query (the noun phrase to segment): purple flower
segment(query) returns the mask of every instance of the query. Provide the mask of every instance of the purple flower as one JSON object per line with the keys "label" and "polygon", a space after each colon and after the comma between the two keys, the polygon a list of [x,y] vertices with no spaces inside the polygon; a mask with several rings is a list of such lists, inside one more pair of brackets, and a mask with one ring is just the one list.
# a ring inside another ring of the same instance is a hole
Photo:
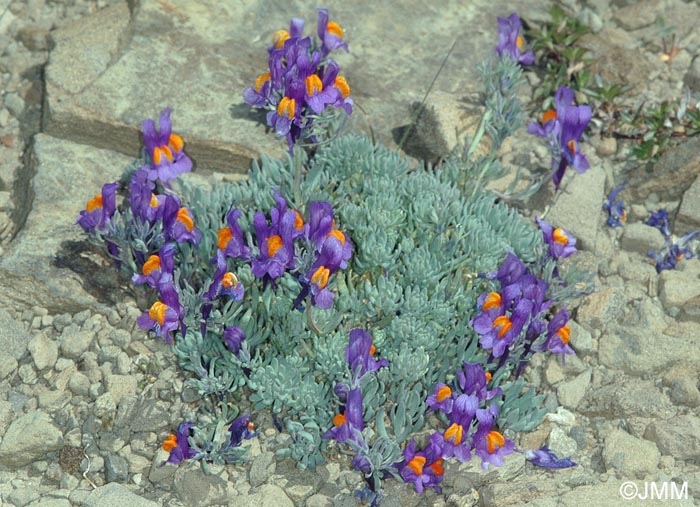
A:
{"label": "purple flower", "polygon": [[511,251],[507,255],[497,272],[488,274],[487,278],[493,279],[494,278],[499,281],[502,289],[518,282],[527,271],[527,268],[523,262]]}
{"label": "purple flower", "polygon": [[650,218],[644,224],[657,228],[661,231],[665,238],[670,238],[671,234],[669,225],[668,212],[664,209],[659,209],[658,211],[652,212]]}
{"label": "purple flower", "polygon": [[557,469],[566,468],[576,466],[576,463],[569,458],[565,458],[559,459],[546,445],[538,450],[528,450],[524,452],[526,459],[537,466],[546,468]]}
{"label": "purple flower", "polygon": [[337,238],[331,237],[325,241],[320,254],[306,275],[306,279],[309,281],[312,298],[312,303],[316,306],[323,309],[331,308],[334,300],[334,293],[327,288],[330,276],[338,270],[342,262],[343,246]]}
{"label": "purple flower", "polygon": [[176,289],[173,284],[171,276],[165,274],[158,283],[161,299],[153,304],[148,311],[143,313],[137,320],[138,326],[145,330],[153,330],[157,336],[165,339],[168,344],[172,343],[172,337],[170,333],[178,328],[182,311]]}
{"label": "purple flower", "polygon": [[328,11],[323,8],[318,8],[318,19],[317,30],[318,36],[322,42],[321,50],[324,57],[331,51],[343,47],[347,53],[349,51],[347,44],[343,41],[344,32],[340,25],[333,21],[329,21]]}
{"label": "purple flower", "polygon": [[86,209],[80,212],[77,222],[85,232],[92,232],[96,229],[104,232],[106,224],[108,224],[116,209],[116,192],[119,186],[117,182],[107,184],[103,185],[101,194],[94,197],[87,202]]}
{"label": "purple flower", "polygon": [[303,235],[305,225],[299,213],[294,210],[287,210],[285,199],[278,195],[274,198],[277,202],[277,207],[271,210],[271,225],[267,225],[267,220],[261,212],[257,212],[254,217],[254,226],[260,252],[259,256],[252,261],[252,271],[255,276],[266,280],[280,278],[287,268],[294,269],[294,240]]}
{"label": "purple flower", "polygon": [[438,410],[448,415],[451,413],[454,401],[452,389],[448,385],[441,383],[436,384],[434,393],[426,398],[426,403],[429,407],[429,411],[433,411]]}
{"label": "purple flower", "polygon": [[576,246],[576,238],[562,228],[554,228],[547,222],[535,216],[536,221],[542,232],[545,241],[549,247],[549,254],[554,259],[560,259],[568,257],[577,251]]}
{"label": "purple flower", "polygon": [[191,429],[195,424],[192,422],[184,422],[184,421],[179,424],[176,434],[170,434],[162,444],[162,448],[170,453],[169,458],[161,464],[162,467],[165,463],[178,464],[184,460],[193,458],[197,453],[196,449],[191,449],[189,445],[188,438]]}
{"label": "purple flower", "polygon": [[166,195],[156,195],[152,192],[156,185],[148,178],[148,166],[135,171],[130,184],[130,192],[129,203],[134,216],[138,217],[144,222],[154,223],[162,217],[163,210],[162,206],[166,200]]}
{"label": "purple flower", "polygon": [[438,433],[443,440],[442,445],[442,455],[446,458],[454,457],[460,462],[465,463],[471,459],[471,451],[472,443],[469,437],[470,426],[478,409],[479,404],[479,400],[476,395],[461,394],[455,399],[452,411],[450,415],[450,425],[442,434]]}
{"label": "purple flower", "polygon": [[217,268],[209,290],[204,294],[203,299],[207,301],[212,301],[217,298],[224,295],[228,296],[235,301],[239,301],[243,298],[244,292],[244,288],[234,273],[229,272],[224,251],[218,248],[217,257],[212,261],[217,263]]}
{"label": "purple flower", "polygon": [[487,470],[489,463],[495,466],[502,466],[504,462],[504,457],[514,451],[515,447],[515,442],[504,437],[502,433],[493,429],[493,426],[498,416],[498,410],[496,406],[492,404],[489,408],[477,411],[478,428],[473,438],[473,443],[476,455],[480,457],[482,461],[482,468]]}
{"label": "purple flower", "polygon": [[691,241],[696,241],[697,236],[700,235],[700,231],[693,231],[679,238],[672,235],[667,238],[660,252],[649,251],[647,255],[655,259],[656,268],[659,273],[664,270],[669,269],[674,269],[679,261],[685,258],[689,259],[695,256],[694,248],[690,244]]}
{"label": "purple flower", "polygon": [[148,171],[148,178],[153,181],[158,180],[165,182],[176,177],[180,174],[191,171],[192,162],[183,150],[184,142],[179,135],[172,133],[170,115],[172,109],[168,106],[160,115],[158,132],[153,120],[148,119],[142,123],[142,131],[147,152],[151,161],[151,165]]}
{"label": "purple flower", "polygon": [[464,368],[457,372],[457,379],[462,392],[468,395],[476,395],[479,400],[490,400],[495,396],[501,394],[502,390],[498,388],[491,390],[487,390],[487,385],[491,380],[492,376],[490,372],[485,372],[479,363],[472,363],[464,362]]}
{"label": "purple flower", "polygon": [[585,172],[589,167],[589,163],[586,157],[580,152],[579,141],[592,116],[592,110],[588,105],[574,106],[574,91],[562,85],[555,94],[556,111],[546,111],[543,117],[542,126],[533,121],[528,127],[529,133],[548,138],[553,149],[557,155],[552,159],[552,166],[557,168],[553,175],[553,181],[557,190],[563,178],[566,168],[570,166],[580,173]]}
{"label": "purple flower", "polygon": [[158,288],[160,282],[162,278],[163,274],[167,274],[172,275],[174,268],[174,255],[176,248],[176,243],[169,242],[162,245],[157,255],[151,255],[142,266],[142,276],[135,273],[132,277],[132,282],[137,285],[141,285],[146,283],[153,288]]}
{"label": "purple flower", "polygon": [[442,480],[444,472],[443,465],[442,448],[440,443],[441,439],[438,433],[431,435],[429,446],[422,451],[418,452],[415,451],[416,444],[413,438],[403,451],[404,463],[398,471],[405,482],[413,483],[418,493],[422,493],[426,487],[433,487],[439,494],[441,491],[439,484]]}
{"label": "purple flower", "polygon": [[201,241],[201,233],[195,226],[193,217],[189,209],[181,206],[180,199],[174,195],[167,195],[163,208],[163,227],[166,239],[175,241],[179,243],[188,241],[196,245]]}
{"label": "purple flower", "polygon": [[304,20],[299,18],[292,18],[289,31],[283,29],[276,31],[273,35],[273,41],[272,45],[268,47],[268,52],[273,53],[276,51],[281,50],[299,40],[303,34],[304,24]]}
{"label": "purple flower", "polygon": [[356,385],[365,374],[376,371],[380,368],[389,366],[388,360],[384,358],[378,360],[374,358],[375,349],[370,334],[366,331],[357,327],[351,331],[349,337],[349,345],[345,348],[347,362]]}
{"label": "purple flower", "polygon": [[547,338],[544,347],[554,354],[570,355],[575,353],[569,345],[570,337],[570,328],[567,323],[569,320],[569,315],[566,309],[562,309],[552,318],[547,327]]}
{"label": "purple flower", "polygon": [[227,214],[226,218],[227,222],[227,226],[220,229],[217,236],[217,245],[219,250],[222,250],[226,257],[239,258],[246,260],[250,259],[249,248],[244,244],[243,233],[241,227],[238,223],[238,220],[241,216],[241,211],[237,209],[232,209]]}
{"label": "purple flower", "polygon": [[508,18],[504,18],[498,17],[499,41],[496,51],[501,58],[505,54],[511,58],[525,65],[531,65],[534,61],[534,55],[532,51],[522,52],[524,45],[523,39],[520,35],[520,30],[522,26],[521,20],[516,13],[512,13]]}
{"label": "purple flower", "polygon": [[350,439],[360,444],[360,438],[357,433],[364,429],[362,401],[362,392],[360,388],[350,390],[348,394],[344,412],[337,414],[333,419],[333,427],[324,433],[322,438],[327,439],[331,438],[342,444]]}
{"label": "purple flower", "polygon": [[229,428],[231,434],[230,447],[239,447],[243,439],[249,440],[255,437],[259,434],[254,431],[254,424],[250,420],[250,411],[234,420]]}
{"label": "purple flower", "polygon": [[510,316],[506,313],[495,315],[484,313],[473,319],[470,322],[475,331],[482,335],[480,342],[481,346],[485,349],[490,349],[494,357],[500,357],[519,335],[530,316],[533,306],[532,302],[522,298],[516,305]]}
{"label": "purple flower", "polygon": [[627,183],[623,181],[623,183],[614,188],[613,190],[606,199],[603,205],[603,209],[608,212],[608,217],[606,221],[607,225],[611,227],[621,227],[626,221],[626,211],[622,199],[617,199],[618,194],[626,187]]}
{"label": "purple flower", "polygon": [[232,352],[237,355],[240,351],[243,341],[246,337],[245,333],[240,327],[236,326],[231,326],[224,329],[223,338],[225,344],[228,349]]}

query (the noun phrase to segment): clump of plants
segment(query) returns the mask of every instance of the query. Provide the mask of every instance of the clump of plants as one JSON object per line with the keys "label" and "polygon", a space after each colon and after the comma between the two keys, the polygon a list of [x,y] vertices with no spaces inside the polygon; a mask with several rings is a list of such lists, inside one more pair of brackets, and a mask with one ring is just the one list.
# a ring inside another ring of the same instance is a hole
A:
{"label": "clump of plants", "polygon": [[[575,254],[575,239],[566,231],[540,220],[538,230],[482,188],[499,171],[493,156],[475,157],[476,137],[439,167],[414,169],[401,155],[354,134],[318,145],[320,139],[332,139],[333,118],[353,111],[349,85],[329,54],[348,47],[343,29],[320,8],[315,38],[303,37],[303,20],[293,19],[289,29],[275,32],[269,52],[269,66],[243,94],[248,104],[267,110],[266,122],[288,143],[289,156],[279,161],[264,157],[251,168],[247,180],[204,190],[176,180],[192,167],[182,137],[172,132],[169,108],[161,114],[158,130],[150,119],[142,124],[145,146],[142,158],[128,169],[124,184],[110,183],[86,207],[77,221],[151,299],[137,323],[170,343],[190,386],[202,396],[197,410],[163,441],[170,462],[231,463],[245,458],[244,440],[255,437],[255,413],[266,409],[291,436],[291,444],[277,453],[294,458],[301,467],[313,468],[338,451],[352,456],[352,466],[363,474],[367,487],[359,495],[376,503],[381,499],[381,481],[391,477],[414,484],[417,491],[441,486],[444,460],[480,458],[483,467],[502,465],[504,457],[515,451],[514,432],[533,430],[543,419],[542,398],[520,376],[535,353],[572,354],[566,302],[582,293],[581,274],[563,267],[561,260]],[[489,92],[481,131],[503,140],[522,120],[513,89],[504,79],[521,79],[519,65],[524,56],[517,15],[500,21],[499,59],[484,71]],[[568,460],[559,460],[545,448],[525,455],[535,464],[555,468],[574,465]],[[559,151],[570,141],[555,139]],[[415,437],[429,429],[427,442]]]}

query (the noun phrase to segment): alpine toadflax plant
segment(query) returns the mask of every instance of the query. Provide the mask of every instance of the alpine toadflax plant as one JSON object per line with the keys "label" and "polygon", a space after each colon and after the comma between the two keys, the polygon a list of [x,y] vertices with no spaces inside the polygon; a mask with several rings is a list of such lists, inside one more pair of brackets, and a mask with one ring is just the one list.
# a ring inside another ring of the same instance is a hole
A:
{"label": "alpine toadflax plant", "polygon": [[286,137],[290,152],[293,153],[296,144],[305,140],[316,141],[312,125],[327,108],[336,109],[342,108],[349,116],[352,112],[353,103],[350,97],[350,88],[337,63],[327,56],[331,51],[340,48],[349,50],[344,40],[344,31],[337,22],[330,20],[327,9],[318,9],[318,20],[317,33],[319,40],[303,37],[304,21],[295,17],[291,22],[289,30],[278,30],[273,36],[273,43],[268,49],[268,70],[257,77],[254,86],[245,89],[243,98],[251,106],[268,110],[266,119],[268,126],[272,127],[278,135]]}

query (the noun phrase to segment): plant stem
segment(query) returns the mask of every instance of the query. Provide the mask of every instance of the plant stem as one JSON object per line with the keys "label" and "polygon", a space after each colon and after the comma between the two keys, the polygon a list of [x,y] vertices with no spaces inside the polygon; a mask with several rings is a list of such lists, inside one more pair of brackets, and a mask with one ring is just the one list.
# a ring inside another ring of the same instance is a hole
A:
{"label": "plant stem", "polygon": [[294,154],[294,182],[293,187],[294,197],[297,209],[302,213],[302,206],[301,183],[303,160],[302,152],[303,148],[297,145]]}

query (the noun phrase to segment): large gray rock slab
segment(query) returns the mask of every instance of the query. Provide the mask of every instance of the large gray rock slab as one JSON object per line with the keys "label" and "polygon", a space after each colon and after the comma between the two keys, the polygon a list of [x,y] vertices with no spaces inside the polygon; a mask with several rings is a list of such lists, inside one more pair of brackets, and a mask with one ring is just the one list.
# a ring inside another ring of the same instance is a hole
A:
{"label": "large gray rock slab", "polygon": [[[130,9],[126,3],[105,9],[53,34],[55,44],[46,71],[45,127],[50,134],[130,154],[139,148],[139,125],[145,117],[155,118],[167,104],[173,107],[174,129],[184,137],[186,150],[201,168],[244,172],[261,151],[275,156],[286,152],[286,143],[267,131],[260,115],[252,115],[242,98],[244,88],[253,84],[257,75],[267,70],[267,51],[274,30],[288,28],[291,17],[305,18],[307,35],[316,33],[316,9],[303,1],[245,0],[234,2],[172,0],[167,3],[156,0],[141,0]],[[352,122],[363,132],[374,132],[382,142],[392,144],[392,130],[410,122],[409,104],[422,98],[454,40],[457,46],[432,89],[462,96],[482,89],[474,66],[491,55],[497,42],[496,15],[506,15],[528,3],[481,0],[440,5],[416,0],[404,1],[399,8],[391,3],[363,0],[351,3],[329,0],[324,5],[345,31],[351,53],[335,52],[357,106]]]}
{"label": "large gray rock slab", "polygon": [[[60,268],[55,265],[57,256],[62,253],[66,243],[84,241],[86,237],[81,228],[76,225],[76,219],[88,200],[100,193],[103,184],[118,179],[127,165],[135,159],[117,153],[58,139],[39,133],[35,138],[32,156],[33,177],[29,183],[29,198],[25,204],[28,208],[26,221],[19,233],[7,247],[0,261],[0,307],[12,307],[20,309],[37,304],[53,313],[74,313],[88,306],[102,308],[98,300],[84,289],[82,278],[70,269]],[[115,272],[113,265],[108,265],[109,274]],[[99,266],[95,266],[93,275],[98,275]]]}
{"label": "large gray rock slab", "polygon": [[24,415],[13,421],[5,434],[0,446],[0,464],[12,468],[17,468],[25,466],[43,457],[47,454],[63,448],[63,435],[61,431],[54,423],[49,415],[40,411],[35,411]]}

